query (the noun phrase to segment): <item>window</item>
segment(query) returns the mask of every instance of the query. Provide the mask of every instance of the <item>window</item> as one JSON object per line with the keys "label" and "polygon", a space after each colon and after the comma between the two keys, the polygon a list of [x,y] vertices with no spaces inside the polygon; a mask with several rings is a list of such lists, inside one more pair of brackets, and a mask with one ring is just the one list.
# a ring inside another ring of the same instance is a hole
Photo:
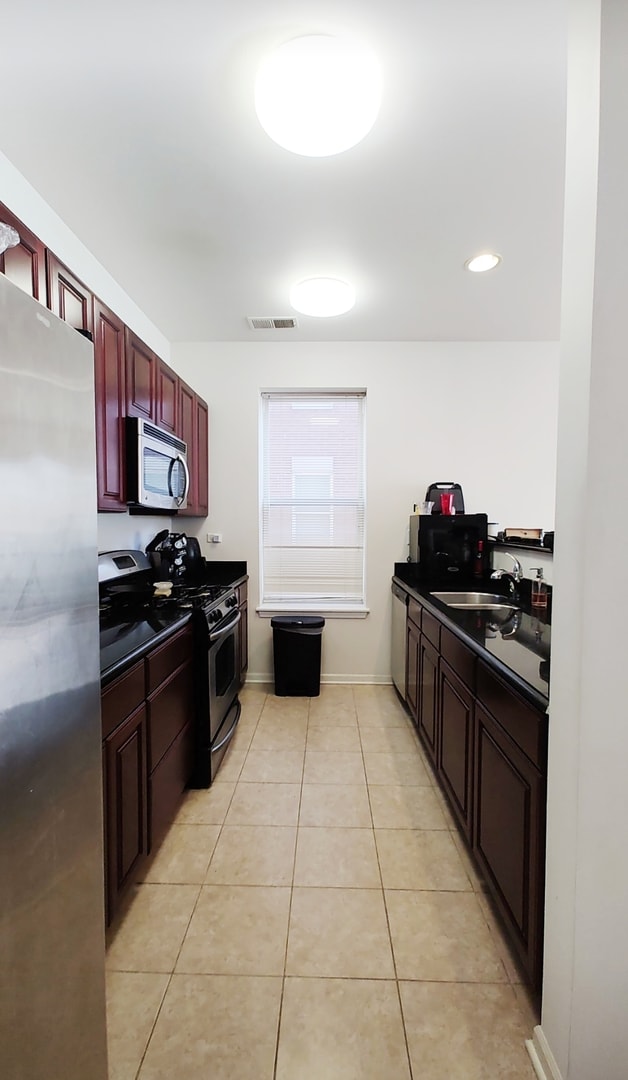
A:
{"label": "window", "polygon": [[260,572],[262,608],[288,610],[365,611],[365,391],[262,391],[260,437]]}

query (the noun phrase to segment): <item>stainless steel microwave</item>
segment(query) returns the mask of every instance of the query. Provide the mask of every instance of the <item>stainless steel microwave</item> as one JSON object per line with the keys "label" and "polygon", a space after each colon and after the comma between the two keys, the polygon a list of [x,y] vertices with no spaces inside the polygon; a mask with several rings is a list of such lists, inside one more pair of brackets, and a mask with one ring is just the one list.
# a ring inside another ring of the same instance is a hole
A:
{"label": "stainless steel microwave", "polygon": [[189,474],[186,443],[173,434],[158,427],[150,421],[132,417],[127,419],[126,433],[127,439],[126,453],[127,461],[127,502],[132,506],[162,511],[174,511],[186,508],[189,488]]}

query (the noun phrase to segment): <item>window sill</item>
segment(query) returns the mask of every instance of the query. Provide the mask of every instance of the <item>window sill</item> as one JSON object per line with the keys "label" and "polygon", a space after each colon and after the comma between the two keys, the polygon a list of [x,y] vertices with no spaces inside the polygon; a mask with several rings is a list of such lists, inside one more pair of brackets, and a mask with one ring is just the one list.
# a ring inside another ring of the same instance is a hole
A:
{"label": "window sill", "polygon": [[344,619],[364,619],[370,614],[368,607],[338,607],[328,608],[323,605],[314,606],[305,604],[289,606],[285,605],[271,606],[260,606],[256,608],[256,612],[260,618],[270,618],[278,616],[297,614],[316,615],[331,619],[335,618]]}

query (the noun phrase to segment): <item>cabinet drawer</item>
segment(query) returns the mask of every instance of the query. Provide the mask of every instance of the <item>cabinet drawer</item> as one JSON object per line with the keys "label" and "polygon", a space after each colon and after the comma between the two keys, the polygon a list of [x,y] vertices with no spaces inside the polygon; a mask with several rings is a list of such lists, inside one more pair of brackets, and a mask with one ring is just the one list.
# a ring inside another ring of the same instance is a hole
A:
{"label": "cabinet drawer", "polygon": [[149,850],[152,854],[160,844],[175,816],[184,790],[192,773],[194,748],[193,735],[193,725],[189,724],[178,736],[149,779]]}
{"label": "cabinet drawer", "polygon": [[480,662],[477,669],[477,697],[532,763],[545,774],[547,759],[547,715],[525,701],[484,665]]}
{"label": "cabinet drawer", "polygon": [[145,674],[144,661],[142,660],[125,674],[113,682],[103,691],[101,699],[102,734],[103,739],[107,738],[115,729],[128,716],[145,700]]}
{"label": "cabinet drawer", "polygon": [[474,693],[476,681],[476,655],[469,649],[452,633],[446,628],[442,626],[440,648],[441,654],[465,685]]}
{"label": "cabinet drawer", "polygon": [[238,605],[240,606],[245,603],[248,599],[248,584],[245,582],[238,586],[237,590],[238,600]]}
{"label": "cabinet drawer", "polygon": [[153,771],[178,734],[193,718],[193,666],[190,660],[158,689],[154,696],[149,698],[149,772]]}
{"label": "cabinet drawer", "polygon": [[425,637],[440,651],[440,639],[441,625],[438,619],[425,609],[423,608],[421,629]]}
{"label": "cabinet drawer", "polygon": [[151,693],[178,668],[192,656],[192,627],[188,625],[149,654],[147,658],[147,694]]}
{"label": "cabinet drawer", "polygon": [[423,609],[420,604],[410,597],[408,602],[407,615],[408,619],[412,621],[420,630],[421,627],[421,618]]}

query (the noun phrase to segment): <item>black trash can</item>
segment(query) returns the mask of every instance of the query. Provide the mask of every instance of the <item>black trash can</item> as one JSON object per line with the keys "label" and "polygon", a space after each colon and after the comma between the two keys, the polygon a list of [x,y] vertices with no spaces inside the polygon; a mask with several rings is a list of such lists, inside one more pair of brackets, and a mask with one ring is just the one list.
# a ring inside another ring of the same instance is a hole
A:
{"label": "black trash can", "polygon": [[275,696],[306,696],[311,697],[320,695],[320,678],[322,631],[326,619],[316,616],[297,615],[272,617]]}

